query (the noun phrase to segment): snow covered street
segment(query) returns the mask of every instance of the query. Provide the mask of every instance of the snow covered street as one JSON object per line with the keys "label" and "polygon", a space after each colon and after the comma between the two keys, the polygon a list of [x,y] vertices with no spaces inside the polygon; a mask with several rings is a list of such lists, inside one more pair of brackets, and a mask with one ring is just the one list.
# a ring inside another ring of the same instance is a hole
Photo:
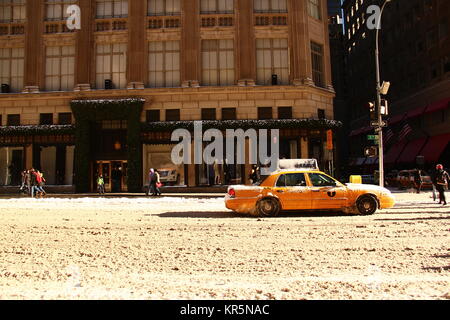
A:
{"label": "snow covered street", "polygon": [[222,198],[192,199],[168,197],[156,198],[94,198],[0,199],[0,299],[446,299],[450,299],[449,232],[450,207],[443,207],[433,202],[429,193],[420,194],[396,193],[397,203],[395,208],[366,217],[329,213],[306,213],[284,214],[277,218],[263,219],[236,215],[226,209]]}

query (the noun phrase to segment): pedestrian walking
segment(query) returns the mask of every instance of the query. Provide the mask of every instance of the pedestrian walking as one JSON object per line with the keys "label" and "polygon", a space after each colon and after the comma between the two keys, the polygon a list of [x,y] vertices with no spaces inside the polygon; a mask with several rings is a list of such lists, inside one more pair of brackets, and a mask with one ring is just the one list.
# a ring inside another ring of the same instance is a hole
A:
{"label": "pedestrian walking", "polygon": [[420,169],[419,169],[414,172],[414,184],[418,195],[419,194],[420,194],[422,188],[423,182],[422,173]]}
{"label": "pedestrian walking", "polygon": [[156,178],[155,170],[152,168],[151,167],[148,177],[148,186],[146,194],[148,196],[149,194],[154,195],[156,187],[156,182],[157,176]]}
{"label": "pedestrian walking", "polygon": [[31,181],[31,170],[27,170],[26,172],[26,176],[25,181],[26,179],[26,185],[28,193],[28,195],[31,195],[31,188],[32,190]]}
{"label": "pedestrian walking", "polygon": [[46,195],[46,193],[42,186],[44,186],[46,181],[44,177],[43,173],[38,170],[36,171],[37,187],[37,192],[38,194],[41,198]]}
{"label": "pedestrian walking", "polygon": [[35,170],[35,169],[32,168],[30,171],[30,182],[31,190],[30,194],[33,199],[37,194],[38,192],[38,183],[37,174]]}
{"label": "pedestrian walking", "polygon": [[160,175],[158,171],[159,170],[155,170],[154,175],[155,173],[155,178],[156,180],[154,190],[155,190],[153,196],[161,196],[162,194],[162,193],[160,189],[162,186],[162,184],[160,180]]}
{"label": "pedestrian walking", "polygon": [[443,165],[439,164],[436,167],[436,173],[432,183],[434,183],[439,194],[439,200],[440,200],[439,204],[447,205],[445,194],[446,188],[447,188],[450,181],[450,177],[448,173],[444,170]]}
{"label": "pedestrian walking", "polygon": [[99,195],[105,194],[105,184],[104,180],[103,175],[100,175],[97,180],[98,193],[101,194]]}
{"label": "pedestrian walking", "polygon": [[28,191],[26,183],[26,178],[27,170],[25,170],[21,172],[21,181],[20,192],[24,194],[28,194]]}

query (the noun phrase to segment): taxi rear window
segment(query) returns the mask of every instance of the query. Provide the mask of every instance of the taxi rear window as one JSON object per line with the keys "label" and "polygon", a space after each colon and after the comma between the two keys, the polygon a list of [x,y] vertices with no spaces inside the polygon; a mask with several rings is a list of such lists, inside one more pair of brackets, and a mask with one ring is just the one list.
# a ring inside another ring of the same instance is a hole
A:
{"label": "taxi rear window", "polygon": [[279,187],[300,187],[307,186],[305,175],[304,173],[295,173],[291,174],[285,174],[280,176],[277,182],[276,186]]}

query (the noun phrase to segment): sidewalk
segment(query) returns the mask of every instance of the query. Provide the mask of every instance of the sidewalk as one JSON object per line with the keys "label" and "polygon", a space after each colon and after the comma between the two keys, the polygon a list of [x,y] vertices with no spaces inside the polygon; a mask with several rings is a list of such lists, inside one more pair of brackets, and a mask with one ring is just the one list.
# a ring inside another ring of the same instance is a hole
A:
{"label": "sidewalk", "polygon": [[[206,199],[213,198],[223,198],[225,195],[225,193],[164,193],[159,197],[155,197],[147,196],[143,193],[107,193],[103,195],[99,195],[98,193],[74,194],[54,194],[48,193],[44,198],[60,198],[64,199],[89,198],[151,198],[155,199],[163,197],[182,198]],[[0,199],[30,198],[26,195],[14,194],[0,194]]]}

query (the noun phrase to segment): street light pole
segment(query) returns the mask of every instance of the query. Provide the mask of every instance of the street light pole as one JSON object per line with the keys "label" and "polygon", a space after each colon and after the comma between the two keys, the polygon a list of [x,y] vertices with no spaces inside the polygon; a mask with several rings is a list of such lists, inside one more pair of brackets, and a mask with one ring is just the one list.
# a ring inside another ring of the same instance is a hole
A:
{"label": "street light pole", "polygon": [[378,117],[378,126],[375,128],[379,136],[379,183],[381,187],[384,187],[384,151],[383,134],[383,130],[382,121],[383,123],[381,108],[381,79],[380,72],[379,49],[379,32],[381,28],[381,20],[384,9],[387,3],[391,2],[391,0],[386,0],[382,6],[378,23],[376,30],[376,47],[375,51],[376,65],[376,87],[377,95]]}

